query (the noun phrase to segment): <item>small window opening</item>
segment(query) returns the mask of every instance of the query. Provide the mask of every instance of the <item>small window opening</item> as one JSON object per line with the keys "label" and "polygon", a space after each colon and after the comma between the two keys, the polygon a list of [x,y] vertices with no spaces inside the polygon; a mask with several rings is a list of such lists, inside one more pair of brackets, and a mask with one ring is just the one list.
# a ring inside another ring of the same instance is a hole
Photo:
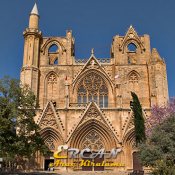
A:
{"label": "small window opening", "polygon": [[58,46],[56,44],[52,44],[54,45],[51,45],[49,49],[49,53],[59,52],[58,51]]}
{"label": "small window opening", "polygon": [[58,65],[58,58],[56,58],[54,62],[54,65]]}
{"label": "small window opening", "polygon": [[129,56],[128,59],[128,64],[131,64],[131,61]]}
{"label": "small window opening", "polygon": [[133,43],[132,43],[128,44],[127,48],[128,46],[128,51],[131,52],[136,52],[137,48],[135,44]]}

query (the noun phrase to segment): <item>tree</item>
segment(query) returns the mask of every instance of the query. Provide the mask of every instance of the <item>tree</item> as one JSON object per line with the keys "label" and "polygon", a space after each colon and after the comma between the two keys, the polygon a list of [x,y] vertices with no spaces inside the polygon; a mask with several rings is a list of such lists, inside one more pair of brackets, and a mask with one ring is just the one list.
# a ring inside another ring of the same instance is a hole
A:
{"label": "tree", "polygon": [[138,145],[140,143],[144,142],[146,140],[145,131],[145,123],[142,110],[142,107],[139,100],[137,95],[133,92],[131,92],[131,93],[133,100],[131,103],[131,108],[133,112],[134,118],[135,134],[136,145]]}
{"label": "tree", "polygon": [[151,135],[152,131],[155,127],[163,122],[170,116],[174,114],[175,112],[175,98],[171,98],[169,102],[165,105],[167,106],[158,106],[156,105],[152,107],[151,111],[151,115],[150,117],[146,119],[146,135],[149,137]]}
{"label": "tree", "polygon": [[36,153],[38,150],[42,154],[47,154],[49,151],[39,133],[40,129],[38,125],[34,121],[35,112],[37,105],[35,96],[28,86],[21,87],[19,81],[15,79],[10,79],[9,77],[5,77],[0,80],[0,156],[6,159],[6,162],[12,163],[14,159],[19,165],[23,160],[30,160]]}
{"label": "tree", "polygon": [[140,152],[140,157],[143,164],[143,165],[152,167],[153,169],[153,174],[158,175],[174,175],[175,173],[175,159],[174,155],[175,151],[175,113],[168,117],[161,123],[152,129],[151,135],[149,135],[149,136],[146,143],[142,144],[139,146]]}

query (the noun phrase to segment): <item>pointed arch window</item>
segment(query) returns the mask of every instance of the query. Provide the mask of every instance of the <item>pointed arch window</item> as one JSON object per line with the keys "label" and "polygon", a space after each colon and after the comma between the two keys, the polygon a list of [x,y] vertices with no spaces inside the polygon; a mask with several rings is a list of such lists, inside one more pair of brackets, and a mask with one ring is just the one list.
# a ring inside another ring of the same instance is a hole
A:
{"label": "pointed arch window", "polygon": [[49,48],[48,52],[51,53],[59,52],[58,51],[58,46],[56,44],[52,44]]}
{"label": "pointed arch window", "polygon": [[49,100],[55,99],[54,98],[54,94],[57,93],[57,77],[55,73],[50,73],[50,74],[47,78],[47,96]]}
{"label": "pointed arch window", "polygon": [[137,46],[133,43],[129,43],[127,46],[129,52],[136,52],[137,48]]}
{"label": "pointed arch window", "polygon": [[59,52],[59,48],[56,44],[52,44],[48,49],[48,53],[49,63],[51,65],[57,65],[58,64]]}
{"label": "pointed arch window", "polygon": [[138,92],[138,87],[139,89],[138,85],[139,87],[139,77],[137,73],[133,71],[133,73],[132,71],[129,75],[129,87],[131,91]]}
{"label": "pointed arch window", "polygon": [[78,103],[85,103],[93,101],[97,103],[100,107],[108,107],[108,89],[102,77],[97,74],[93,72],[93,73],[88,74],[80,83],[78,87]]}
{"label": "pointed arch window", "polygon": [[139,78],[138,77],[138,76],[136,72],[132,72],[129,77],[129,81],[133,83],[137,83]]}
{"label": "pointed arch window", "polygon": [[58,59],[57,57],[54,61],[54,65],[58,65]]}

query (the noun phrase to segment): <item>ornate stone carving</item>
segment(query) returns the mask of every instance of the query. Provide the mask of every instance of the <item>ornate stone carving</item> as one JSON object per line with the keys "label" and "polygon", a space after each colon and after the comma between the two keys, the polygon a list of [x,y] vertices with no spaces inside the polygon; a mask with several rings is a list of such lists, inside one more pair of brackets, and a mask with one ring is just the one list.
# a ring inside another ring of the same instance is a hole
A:
{"label": "ornate stone carving", "polygon": [[57,78],[55,74],[53,73],[51,73],[48,78],[48,84],[56,84],[57,82]]}
{"label": "ornate stone carving", "polygon": [[138,78],[139,79],[137,74],[134,72],[132,72],[129,77],[129,81],[133,83],[138,82]]}
{"label": "ornate stone carving", "polygon": [[55,116],[54,117],[54,113],[50,105],[49,105],[42,119],[41,120],[40,124],[39,124],[41,128],[50,127],[48,126],[53,127],[57,129],[58,129],[58,127]]}
{"label": "ornate stone carving", "polygon": [[78,89],[78,102],[81,103],[86,103],[90,101],[94,101],[102,107],[106,107],[108,104],[108,89],[102,77],[97,74],[93,72],[92,72],[85,76],[85,77],[80,83]]}
{"label": "ornate stone carving", "polygon": [[99,69],[99,65],[97,61],[93,58],[89,61],[89,64],[88,62],[86,68],[91,69],[92,67],[92,69],[96,68],[94,69]]}
{"label": "ornate stone carving", "polygon": [[83,150],[84,148],[88,148],[92,150],[98,150],[104,148],[103,142],[101,138],[97,132],[93,131],[91,131],[91,132],[87,134],[83,140],[82,145]]}
{"label": "ornate stone carving", "polygon": [[99,112],[95,106],[92,106],[87,112],[85,118],[84,117],[84,122],[91,119],[95,119],[101,121],[102,121],[102,118]]}
{"label": "ornate stone carving", "polygon": [[46,146],[47,145],[50,150],[54,150],[55,148],[54,140],[49,136],[50,137],[46,140],[45,141]]}

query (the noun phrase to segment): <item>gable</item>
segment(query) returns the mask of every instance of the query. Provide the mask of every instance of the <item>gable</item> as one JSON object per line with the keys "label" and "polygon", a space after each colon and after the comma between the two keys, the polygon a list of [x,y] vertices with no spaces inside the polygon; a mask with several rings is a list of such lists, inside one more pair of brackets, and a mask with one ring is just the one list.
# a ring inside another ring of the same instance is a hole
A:
{"label": "gable", "polygon": [[100,123],[106,126],[107,129],[111,131],[112,134],[113,132],[113,136],[114,136],[116,140],[118,140],[117,136],[116,138],[117,132],[112,125],[112,124],[102,112],[99,107],[98,107],[96,103],[92,102],[90,103],[89,104],[87,108],[84,112],[84,113],[77,123],[77,125],[76,126],[72,128],[71,132],[69,133],[67,141],[69,140],[72,135],[74,135],[74,134],[79,128],[83,126],[87,123],[93,122],[91,123],[95,122],[94,121],[100,124]]}
{"label": "gable", "polygon": [[134,44],[139,45],[142,51],[143,50],[145,49],[143,44],[140,38],[135,30],[132,26],[130,26],[123,40],[121,45],[120,46],[120,50],[121,50],[125,51],[124,50],[125,45],[130,43],[131,41],[131,43],[134,42]]}
{"label": "gable", "polygon": [[41,129],[43,129],[47,127],[53,128],[57,130],[62,133],[63,133],[64,129],[63,123],[62,122],[60,118],[57,114],[55,110],[54,106],[52,102],[48,102],[38,122],[37,122]]}
{"label": "gable", "polygon": [[72,84],[73,88],[74,90],[74,88],[77,84],[78,81],[79,83],[81,79],[89,73],[92,72],[97,72],[95,73],[100,74],[104,77],[103,78],[107,80],[108,84],[110,84],[112,91],[114,86],[114,85],[111,79],[108,74],[107,74],[105,70],[98,61],[93,54],[92,54],[88,61],[87,62],[83,67],[80,72],[76,75],[75,79],[74,79]]}

